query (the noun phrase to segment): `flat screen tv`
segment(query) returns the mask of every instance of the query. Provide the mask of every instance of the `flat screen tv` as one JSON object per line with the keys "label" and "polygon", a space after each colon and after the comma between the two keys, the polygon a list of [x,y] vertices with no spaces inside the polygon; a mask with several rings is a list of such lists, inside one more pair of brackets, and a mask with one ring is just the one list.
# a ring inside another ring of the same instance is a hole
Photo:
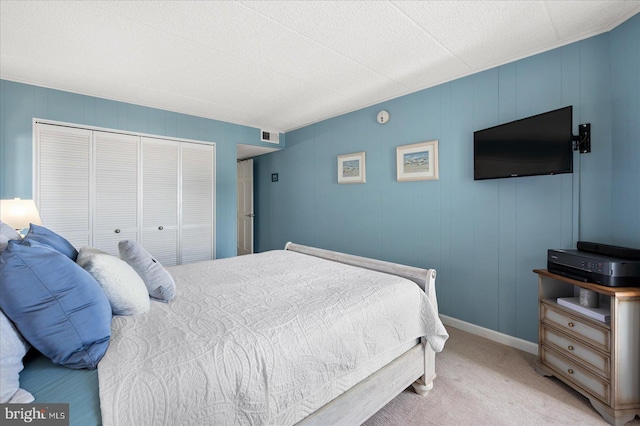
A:
{"label": "flat screen tv", "polygon": [[541,175],[552,175],[572,172],[573,159],[572,140],[572,105],[559,109],[474,132],[474,180],[478,180]]}

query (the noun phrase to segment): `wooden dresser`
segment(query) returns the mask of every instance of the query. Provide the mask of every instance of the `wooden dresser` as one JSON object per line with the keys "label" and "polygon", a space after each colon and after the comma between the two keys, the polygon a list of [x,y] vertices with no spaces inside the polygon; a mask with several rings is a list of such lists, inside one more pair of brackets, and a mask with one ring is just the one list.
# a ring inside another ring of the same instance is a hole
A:
{"label": "wooden dresser", "polygon": [[[546,270],[533,270],[539,276],[539,354],[537,370],[541,375],[555,376],[588,398],[595,409],[611,424],[620,426],[633,419],[635,415],[640,415],[640,287],[609,287],[578,281],[551,273]],[[578,297],[580,288],[597,292],[601,307],[610,306],[610,319],[605,322],[559,304],[556,299]]]}

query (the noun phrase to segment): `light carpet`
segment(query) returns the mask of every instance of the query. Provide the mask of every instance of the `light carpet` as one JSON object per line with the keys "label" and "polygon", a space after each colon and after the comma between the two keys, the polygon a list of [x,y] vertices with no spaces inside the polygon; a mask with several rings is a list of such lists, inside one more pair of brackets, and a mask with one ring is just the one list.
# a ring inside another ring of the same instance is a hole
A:
{"label": "light carpet", "polygon": [[[408,388],[366,422],[365,426],[420,425],[582,425],[608,425],[592,407],[587,399],[554,377],[544,377],[535,372],[536,356],[448,326],[450,337],[443,352],[436,355],[436,378],[433,389],[427,397],[421,397]],[[629,425],[640,425],[640,420],[637,416]]]}

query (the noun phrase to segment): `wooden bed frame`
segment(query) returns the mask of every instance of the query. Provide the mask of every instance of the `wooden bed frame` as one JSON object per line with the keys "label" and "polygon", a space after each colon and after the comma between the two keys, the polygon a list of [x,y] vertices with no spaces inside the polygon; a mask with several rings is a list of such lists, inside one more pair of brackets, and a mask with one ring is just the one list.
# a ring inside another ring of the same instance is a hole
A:
{"label": "wooden bed frame", "polygon": [[[435,377],[435,353],[423,338],[418,344],[402,355],[344,393],[302,420],[297,424],[304,425],[361,424],[374,414],[413,383],[414,390],[421,396],[426,396],[432,388]],[[427,295],[437,313],[437,302],[435,290],[436,271],[432,269],[425,269],[413,267],[300,245],[289,242],[284,249],[341,263],[399,276],[415,282]]]}
{"label": "wooden bed frame", "polygon": [[[418,394],[426,396],[433,385],[435,377],[435,353],[423,338],[421,341],[397,358],[299,422],[300,425],[358,425],[365,421],[412,384]],[[284,249],[287,250],[359,267],[403,277],[413,281],[425,291],[437,312],[435,286],[436,271],[432,269],[422,269],[314,248],[296,244],[288,243]],[[64,382],[68,379],[88,381],[95,384],[96,400],[87,396],[83,403],[87,410],[95,410],[82,419],[92,421],[101,416],[98,395],[98,381],[97,370],[73,370],[53,365],[48,359],[46,365],[32,372],[32,382],[43,370],[58,367],[66,374]],[[57,393],[54,386],[47,390],[47,396]],[[90,392],[84,392],[85,395],[94,395]]]}

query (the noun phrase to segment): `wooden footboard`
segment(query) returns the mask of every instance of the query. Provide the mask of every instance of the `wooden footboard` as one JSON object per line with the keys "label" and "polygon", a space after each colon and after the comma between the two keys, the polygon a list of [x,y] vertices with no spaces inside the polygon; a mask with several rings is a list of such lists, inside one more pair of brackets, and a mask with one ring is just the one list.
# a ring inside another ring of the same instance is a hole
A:
{"label": "wooden footboard", "polygon": [[[300,422],[299,424],[310,425],[345,424],[360,424],[374,414],[407,387],[413,383],[414,390],[425,397],[433,385],[435,377],[435,353],[423,337],[419,344],[389,364]],[[426,294],[437,313],[438,308],[435,287],[436,270],[413,267],[301,245],[289,242],[284,249],[329,260],[403,277],[416,283]]]}
{"label": "wooden footboard", "polygon": [[378,411],[415,381],[417,377],[422,376],[425,344],[420,343],[392,362],[376,372],[341,395],[302,420],[297,424],[306,426],[347,425],[360,425]]}

